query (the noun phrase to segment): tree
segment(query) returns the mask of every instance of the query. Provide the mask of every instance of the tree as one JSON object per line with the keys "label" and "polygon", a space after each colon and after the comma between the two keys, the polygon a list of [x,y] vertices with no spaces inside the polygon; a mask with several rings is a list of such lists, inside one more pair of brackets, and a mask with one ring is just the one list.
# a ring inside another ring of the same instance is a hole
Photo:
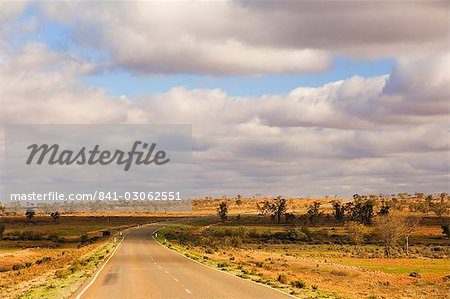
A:
{"label": "tree", "polygon": [[35,216],[35,211],[30,209],[26,211],[25,215],[28,221],[31,221]]}
{"label": "tree", "polygon": [[406,227],[406,223],[404,219],[400,217],[393,215],[388,215],[384,216],[376,216],[374,223],[374,233],[378,238],[384,245],[385,249],[385,253],[387,257],[391,256],[392,249],[396,247],[405,235]]}
{"label": "tree", "polygon": [[218,208],[217,209],[218,215],[222,222],[225,222],[227,218],[228,214],[228,206],[227,202],[224,201],[220,203]]}
{"label": "tree", "polygon": [[416,192],[415,195],[417,198],[422,199],[424,197],[424,193],[420,192]]}
{"label": "tree", "polygon": [[276,197],[271,204],[267,199],[262,205],[258,204],[257,203],[257,208],[259,211],[260,215],[265,215],[270,214],[270,217],[274,223],[276,219],[278,224],[282,223],[281,222],[282,215],[286,213],[287,208],[287,204],[286,199],[285,199],[280,196]]}
{"label": "tree", "polygon": [[[441,197],[439,202],[433,203],[432,202],[431,207],[432,211],[437,215],[435,216],[441,217],[450,213],[450,203],[447,199],[446,201],[446,197]],[[447,193],[442,193],[445,194]]]}
{"label": "tree", "polygon": [[275,206],[276,204],[276,211],[277,223],[280,224],[281,222],[281,218],[284,213],[285,213],[287,208],[286,199],[282,198],[279,196],[276,201]]}
{"label": "tree", "polygon": [[374,213],[373,212],[374,203],[373,200],[363,200],[359,199],[352,203],[347,203],[346,208],[350,215],[349,216],[350,220],[358,221],[363,224],[367,224],[365,225],[371,224]]}
{"label": "tree", "polygon": [[51,215],[53,222],[57,222],[55,221],[59,220],[60,216],[60,214],[57,210],[56,212],[52,212]]}
{"label": "tree", "polygon": [[2,239],[5,229],[5,225],[1,223],[0,224],[0,239]]}
{"label": "tree", "polygon": [[404,232],[406,247],[406,253],[409,254],[409,239],[412,234],[413,233],[417,230],[420,224],[422,219],[421,218],[411,217],[407,217],[409,218],[404,218],[404,225],[403,223],[404,228]]}
{"label": "tree", "polygon": [[389,214],[389,212],[390,206],[386,203],[383,201],[379,211],[378,213],[379,215],[383,215],[384,216]]}
{"label": "tree", "polygon": [[364,241],[364,236],[367,230],[367,229],[363,224],[352,222],[350,222],[346,227],[346,231],[350,240],[356,245],[362,244]]}
{"label": "tree", "polygon": [[360,218],[362,223],[365,224],[371,224],[374,213],[373,212],[374,202],[371,200],[367,200],[361,205],[359,213],[360,213]]}
{"label": "tree", "polygon": [[0,203],[0,215],[4,215],[6,211],[6,209],[4,205]]}
{"label": "tree", "polygon": [[332,204],[334,211],[333,210],[333,215],[336,221],[341,222],[345,221],[344,220],[346,207],[339,201],[334,201]]}
{"label": "tree", "polygon": [[443,233],[445,237],[450,240],[450,225],[441,225],[442,231],[442,235]]}
{"label": "tree", "polygon": [[427,197],[426,195],[425,201],[429,209],[431,209],[433,204],[433,197],[432,195],[428,195]]}
{"label": "tree", "polygon": [[319,211],[320,209],[321,203],[319,202],[313,202],[307,209],[307,214],[310,222],[313,223],[317,223],[317,222],[321,215]]}

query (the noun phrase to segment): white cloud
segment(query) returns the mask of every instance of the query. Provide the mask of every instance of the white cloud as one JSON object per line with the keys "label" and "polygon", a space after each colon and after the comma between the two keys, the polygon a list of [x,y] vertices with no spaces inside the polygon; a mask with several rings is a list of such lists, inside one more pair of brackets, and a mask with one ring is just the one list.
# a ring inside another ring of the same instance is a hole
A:
{"label": "white cloud", "polygon": [[[354,192],[381,192],[422,190],[426,192],[447,191],[449,147],[448,112],[431,110],[421,117],[408,105],[417,105],[423,101],[432,106],[441,102],[443,97],[449,98],[442,87],[448,82],[446,56],[436,56],[436,62],[424,69],[424,83],[416,73],[421,69],[422,58],[400,59],[392,75],[370,78],[355,77],[314,88],[298,88],[287,94],[259,98],[231,97],[221,90],[191,90],[175,88],[165,93],[150,95],[135,99],[108,96],[104,90],[87,86],[78,80],[76,76],[91,68],[66,54],[51,52],[41,44],[29,44],[0,64],[2,124],[13,123],[193,123],[195,170],[195,187],[199,195],[219,195],[241,192],[247,195],[258,192],[273,194],[319,195]],[[429,83],[436,88],[425,88]],[[392,105],[392,98],[398,101]],[[415,96],[419,90],[421,97]]]}
{"label": "white cloud", "polygon": [[162,74],[191,73],[221,75],[255,75],[279,73],[303,73],[320,72],[330,68],[330,58],[334,55],[343,55],[364,58],[388,58],[400,55],[421,55],[448,50],[448,1],[398,1],[381,4],[377,1],[354,1],[331,3],[308,1],[254,2],[249,1],[203,2],[180,2],[172,3],[153,1],[121,2],[42,3],[43,10],[49,17],[68,24],[72,29],[75,43],[110,53],[109,68],[125,68],[139,74]]}

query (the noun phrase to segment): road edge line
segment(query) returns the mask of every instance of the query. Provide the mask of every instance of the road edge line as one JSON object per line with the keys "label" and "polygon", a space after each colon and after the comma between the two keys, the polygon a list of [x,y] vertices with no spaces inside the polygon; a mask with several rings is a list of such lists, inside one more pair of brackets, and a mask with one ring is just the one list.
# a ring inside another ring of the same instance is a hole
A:
{"label": "road edge line", "polygon": [[134,230],[143,226],[149,225],[154,223],[149,223],[151,224],[139,225],[141,226],[136,226],[127,231],[119,243],[113,251],[109,257],[96,272],[96,273],[89,283],[81,290],[75,298],[76,299],[81,299],[81,297],[93,284],[103,269],[114,255],[121,245],[131,230]]}
{"label": "road edge line", "polygon": [[89,283],[81,290],[75,298],[76,299],[80,299],[83,294],[89,289],[95,281],[103,269],[114,255],[118,249],[121,245],[126,236],[125,235],[113,251],[109,257],[96,272],[96,273]]}
{"label": "road edge line", "polygon": [[160,228],[152,233],[152,237],[160,246],[178,254],[183,257],[198,264],[221,273],[229,275],[237,279],[243,280],[246,281],[265,287],[283,294],[292,297],[292,298],[301,299],[300,297],[297,297],[293,295],[282,291],[265,284],[256,282],[252,280],[243,278],[233,274],[229,272],[222,271],[218,269],[202,263],[189,257],[188,257],[181,253],[164,245],[157,240],[154,235],[156,233],[160,231],[160,230],[171,226],[166,226],[161,228]]}

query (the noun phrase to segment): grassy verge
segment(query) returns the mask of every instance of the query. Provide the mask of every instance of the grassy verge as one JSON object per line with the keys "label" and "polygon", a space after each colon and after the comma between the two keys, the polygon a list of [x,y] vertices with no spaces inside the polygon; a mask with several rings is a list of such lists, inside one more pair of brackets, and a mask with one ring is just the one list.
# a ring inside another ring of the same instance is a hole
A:
{"label": "grassy verge", "polygon": [[76,291],[85,280],[93,275],[99,266],[112,252],[119,243],[120,240],[116,238],[111,238],[107,243],[100,246],[90,253],[76,260],[69,266],[52,272],[42,284],[39,284],[31,288],[24,294],[18,298],[67,298]]}
{"label": "grassy verge", "polygon": [[31,288],[18,298],[67,298],[76,291],[85,280],[93,275],[99,266],[111,253],[119,243],[119,239],[114,242],[115,238],[111,238],[107,243],[100,246],[95,250],[88,254],[76,260],[68,266],[52,272],[42,284],[39,284]]}

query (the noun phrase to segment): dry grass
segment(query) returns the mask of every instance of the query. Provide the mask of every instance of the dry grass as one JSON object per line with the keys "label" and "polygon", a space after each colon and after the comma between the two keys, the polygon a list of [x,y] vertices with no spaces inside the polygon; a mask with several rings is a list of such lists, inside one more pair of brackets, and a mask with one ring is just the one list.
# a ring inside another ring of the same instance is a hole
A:
{"label": "dry grass", "polygon": [[[386,259],[381,257],[375,258],[363,258],[358,256],[374,252],[375,256],[383,255],[382,247],[374,245],[357,246],[353,245],[328,245],[324,244],[274,243],[253,240],[248,237],[239,238],[238,232],[243,229],[247,232],[272,232],[282,231],[287,228],[269,223],[254,223],[261,218],[254,216],[247,216],[237,224],[232,221],[220,225],[211,219],[198,221],[189,225],[176,226],[163,230],[160,235],[161,240],[167,239],[167,245],[199,261],[246,278],[266,283],[279,288],[289,293],[293,292],[301,297],[314,298],[342,297],[347,298],[368,298],[373,295],[379,298],[447,298],[450,291],[450,280],[445,278],[450,272],[450,263],[448,259],[448,250],[441,252],[440,258],[435,259],[420,257],[432,253],[434,248],[423,245],[411,246],[415,253],[409,258]],[[185,241],[179,241],[178,236],[174,239],[166,235],[178,231],[183,232],[180,236],[195,236]],[[408,276],[412,272],[417,272],[421,275],[420,279]],[[436,231],[436,226],[431,230],[425,227],[421,231],[425,232]],[[281,274],[287,274],[280,279]],[[420,239],[425,237],[419,234]]]}

